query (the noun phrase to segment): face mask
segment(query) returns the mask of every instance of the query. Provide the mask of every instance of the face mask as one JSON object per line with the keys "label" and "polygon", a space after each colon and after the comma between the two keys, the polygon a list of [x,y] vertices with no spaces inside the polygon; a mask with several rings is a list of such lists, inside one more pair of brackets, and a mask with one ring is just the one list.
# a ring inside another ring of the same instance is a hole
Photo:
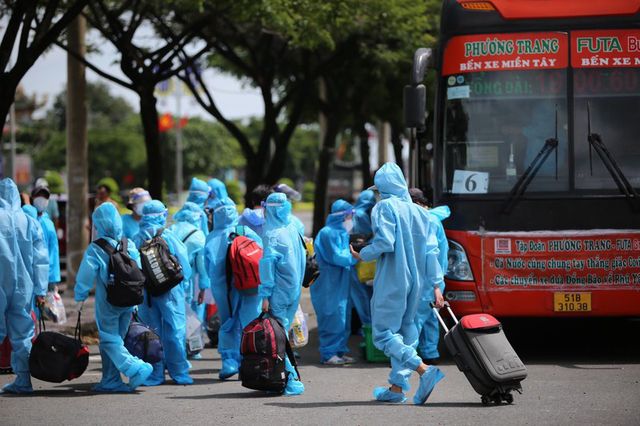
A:
{"label": "face mask", "polygon": [[47,198],[41,197],[36,197],[33,201],[34,206],[38,212],[39,213],[41,213],[47,208],[49,201]]}
{"label": "face mask", "polygon": [[351,218],[344,220],[343,225],[344,228],[349,234],[353,228],[353,221]]}
{"label": "face mask", "polygon": [[144,205],[145,204],[142,203],[134,205],[133,210],[136,215],[141,216],[143,215],[143,209]]}

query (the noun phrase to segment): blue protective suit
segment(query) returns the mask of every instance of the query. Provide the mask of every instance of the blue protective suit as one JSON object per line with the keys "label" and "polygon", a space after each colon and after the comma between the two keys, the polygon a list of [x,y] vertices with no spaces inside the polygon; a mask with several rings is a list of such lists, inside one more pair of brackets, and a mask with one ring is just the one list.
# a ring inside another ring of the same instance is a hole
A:
{"label": "blue protective suit", "polygon": [[370,235],[373,233],[371,223],[371,213],[376,201],[374,192],[370,190],[366,190],[361,192],[354,207],[355,211],[353,219],[354,224],[352,233],[356,234]]}
{"label": "blue protective suit", "polygon": [[372,227],[374,234],[371,244],[361,250],[360,255],[365,261],[377,260],[377,266],[371,308],[374,345],[391,358],[392,369],[389,378],[389,383],[400,387],[405,390],[409,389],[408,377],[422,362],[416,351],[419,336],[415,318],[423,291],[433,291],[434,285],[439,285],[442,275],[437,260],[437,242],[434,231],[430,227],[429,215],[426,210],[412,203],[404,177],[399,167],[393,163],[385,163],[376,174],[374,181],[383,198],[372,210]]}
{"label": "blue protective suit", "polygon": [[[206,203],[209,197],[210,189],[206,182],[202,180],[198,179],[194,177],[191,182],[188,195],[187,202],[192,202],[199,206],[204,213],[206,207]],[[209,231],[207,221],[207,217],[205,213],[200,219],[200,228],[206,236]]]}
{"label": "blue protective suit", "polygon": [[[430,291],[424,291],[423,295],[416,319],[420,335],[418,348],[418,352],[423,359],[434,359],[439,357],[438,346],[440,325],[436,316],[429,304],[435,300],[434,293]],[[448,267],[448,240],[443,226],[442,221],[449,217],[451,212],[448,206],[441,206],[428,210],[430,218],[431,225],[435,230],[439,250],[438,261],[442,272],[445,273]],[[440,289],[444,294],[444,279],[440,284]]]}
{"label": "blue protective suit", "polygon": [[347,323],[350,288],[354,279],[354,267],[357,261],[351,254],[349,246],[349,235],[342,224],[347,216],[352,214],[352,205],[345,201],[340,199],[333,203],[331,211],[327,218],[325,227],[320,230],[314,242],[314,249],[320,272],[318,279],[310,288],[311,298],[318,322],[319,346],[322,363],[334,356],[341,356],[348,351],[348,337],[350,333],[344,333],[351,326]]}
{"label": "blue protective suit", "polygon": [[12,179],[2,179],[0,183],[0,343],[7,335],[12,346],[11,366],[16,376],[16,380],[2,389],[6,392],[17,393],[27,393],[32,392],[29,370],[28,360],[31,349],[31,340],[34,335],[34,325],[31,315],[33,295],[45,296],[47,289],[49,263],[41,227],[37,220],[27,215],[21,210],[18,190]]}
{"label": "blue protective suit", "polygon": [[123,228],[123,236],[129,239],[133,239],[134,236],[138,234],[139,230],[139,221],[134,218],[133,214],[125,214],[121,216]]}
{"label": "blue protective suit", "polygon": [[174,215],[174,219],[175,223],[169,228],[174,234],[186,247],[190,264],[192,271],[192,275],[190,279],[184,281],[185,300],[191,307],[201,321],[205,322],[205,303],[197,304],[197,298],[200,290],[206,290],[210,288],[210,281],[205,267],[204,254],[204,249],[206,238],[204,234],[199,228],[201,217],[204,215],[199,206],[191,202],[186,202],[182,209]]}
{"label": "blue protective suit", "polygon": [[[302,243],[299,230],[291,221],[291,204],[284,193],[272,193],[267,199],[265,204],[264,249],[263,257],[260,263],[260,274],[261,284],[259,288],[260,301],[265,298],[269,300],[271,314],[280,321],[287,333],[290,329],[299,302],[306,263],[306,253]],[[287,357],[285,362],[287,370],[290,374],[287,386],[289,389],[299,383],[294,369]]]}
{"label": "blue protective suit", "polygon": [[48,281],[50,285],[61,282],[60,270],[59,247],[57,233],[54,224],[46,212],[45,212],[38,215],[38,220],[42,228],[45,242],[48,251],[49,261],[49,266]]}
{"label": "blue protective suit", "polygon": [[251,208],[245,208],[243,212],[240,216],[238,220],[239,225],[247,226],[253,230],[257,234],[261,237],[263,236],[263,228],[265,221],[264,212],[264,208],[249,209]]}
{"label": "blue protective suit", "polygon": [[[145,369],[147,377],[152,367],[138,358],[131,355],[124,346],[124,341],[131,319],[133,307],[119,307],[111,305],[107,300],[107,285],[109,278],[109,255],[96,244],[90,244],[85,252],[76,277],[76,283],[74,289],[75,298],[77,302],[86,300],[95,281],[96,285],[95,300],[95,316],[100,338],[99,348],[102,360],[102,379],[93,389],[100,392],[124,392],[132,390],[122,382],[120,372],[131,379]],[[96,209],[92,215],[93,224],[96,230],[96,239],[103,238],[115,248],[123,236],[122,231],[122,222],[117,210],[112,203],[103,203]],[[133,242],[128,241],[128,254],[139,264],[140,260],[138,251]]]}
{"label": "blue protective suit", "polygon": [[[149,294],[145,291],[145,301],[139,307],[139,314],[142,321],[159,332],[160,337],[164,352],[164,362],[156,363],[153,367],[153,372],[144,385],[152,386],[164,383],[164,373],[165,367],[174,381],[178,384],[192,384],[193,380],[188,373],[189,366],[186,356],[186,325],[184,284],[180,284],[161,296],[152,297],[149,304]],[[159,200],[153,200],[146,203],[143,209],[143,215],[140,225],[140,232],[133,240],[139,248],[147,240],[151,239],[166,223],[166,207]],[[176,256],[182,267],[185,280],[189,280],[192,272],[186,247],[175,235],[172,231],[165,229],[162,234],[162,238],[166,241],[170,252]]]}
{"label": "blue protective suit", "polygon": [[220,179],[213,178],[208,181],[207,184],[210,190],[209,198],[207,202],[207,206],[215,208],[215,202],[223,199],[228,198],[228,192],[224,183]]}
{"label": "blue protective suit", "polygon": [[[354,208],[353,227],[352,233],[372,237],[371,217],[371,213],[376,201],[374,192],[370,190],[364,190],[359,196]],[[350,292],[350,303],[356,310],[363,324],[371,325],[371,312],[370,305],[373,291],[372,287],[360,282],[357,278],[352,280]],[[350,333],[350,323],[346,325]]]}
{"label": "blue protective suit", "polygon": [[[205,249],[205,262],[211,284],[212,293],[217,302],[218,312],[221,323],[218,336],[218,348],[222,361],[222,369],[220,373],[220,378],[225,379],[237,373],[241,359],[240,350],[242,331],[245,326],[260,314],[261,300],[256,293],[242,293],[232,286],[229,295],[227,280],[226,259],[229,242],[229,236],[232,232],[236,232],[238,216],[235,203],[228,197],[218,201],[214,213],[214,228],[207,238]],[[243,235],[255,241],[262,247],[262,239],[248,227],[242,226],[238,231]]]}

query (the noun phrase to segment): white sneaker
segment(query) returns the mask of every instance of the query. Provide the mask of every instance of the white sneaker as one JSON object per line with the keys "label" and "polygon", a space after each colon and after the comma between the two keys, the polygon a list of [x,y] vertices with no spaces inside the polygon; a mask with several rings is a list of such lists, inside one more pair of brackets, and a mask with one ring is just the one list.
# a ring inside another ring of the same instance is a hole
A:
{"label": "white sneaker", "polygon": [[336,355],[334,355],[329,359],[323,362],[323,364],[328,365],[343,365],[345,364],[345,360],[343,358]]}
{"label": "white sneaker", "polygon": [[355,362],[355,359],[353,357],[346,355],[344,355],[340,358],[342,358],[345,364],[351,364]]}

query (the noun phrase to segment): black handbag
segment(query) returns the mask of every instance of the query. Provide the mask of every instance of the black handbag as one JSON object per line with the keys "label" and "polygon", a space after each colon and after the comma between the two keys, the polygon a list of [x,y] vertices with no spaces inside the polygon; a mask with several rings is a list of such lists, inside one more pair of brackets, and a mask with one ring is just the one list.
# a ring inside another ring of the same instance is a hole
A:
{"label": "black handbag", "polygon": [[33,343],[29,359],[29,367],[31,376],[42,381],[60,383],[66,380],[72,380],[81,376],[87,368],[89,360],[89,348],[80,341],[81,331],[81,312],[78,312],[78,319],[73,337],[67,336],[57,332],[47,332],[41,313],[39,322],[40,332]]}

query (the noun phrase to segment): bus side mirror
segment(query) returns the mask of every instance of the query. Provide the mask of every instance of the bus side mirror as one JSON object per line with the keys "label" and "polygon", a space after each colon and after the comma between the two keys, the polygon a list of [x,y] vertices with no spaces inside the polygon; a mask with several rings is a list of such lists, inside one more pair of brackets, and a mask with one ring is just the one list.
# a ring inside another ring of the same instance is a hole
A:
{"label": "bus side mirror", "polygon": [[410,86],[408,85],[404,87],[403,100],[404,122],[406,128],[414,128],[421,129],[425,126],[426,110],[426,87],[421,84],[414,86]]}
{"label": "bus side mirror", "polygon": [[404,123],[407,128],[423,129],[425,127],[426,107],[426,87],[422,84],[426,70],[432,66],[432,49],[424,48],[420,48],[414,53],[413,65],[411,73],[411,84],[404,87],[403,97]]}

